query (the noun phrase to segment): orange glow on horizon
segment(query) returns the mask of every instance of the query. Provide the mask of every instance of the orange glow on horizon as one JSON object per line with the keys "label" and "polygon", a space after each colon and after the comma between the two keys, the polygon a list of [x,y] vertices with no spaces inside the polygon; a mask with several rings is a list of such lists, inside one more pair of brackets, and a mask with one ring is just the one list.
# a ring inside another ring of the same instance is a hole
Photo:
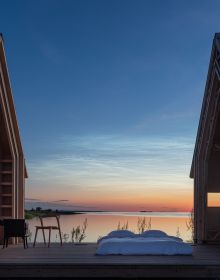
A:
{"label": "orange glow on horizon", "polygon": [[[78,194],[74,196],[69,195],[69,199],[66,203],[62,203],[59,205],[76,205],[76,209],[78,204],[82,207],[89,208],[96,210],[117,211],[167,211],[186,212],[190,212],[193,207],[193,195],[191,191],[187,191],[179,193],[177,189],[176,191],[171,193],[169,192],[166,193],[162,192],[160,194],[156,193],[138,193],[134,194],[133,192],[124,194],[122,193],[113,193],[109,194],[103,193],[93,193],[89,191],[85,193]],[[50,200],[56,201],[58,199],[56,194],[51,194]],[[45,202],[45,197],[41,199]],[[59,195],[59,199],[63,199]]]}
{"label": "orange glow on horizon", "polygon": [[158,195],[157,193],[147,193],[137,194],[131,193],[122,194],[124,193],[118,194],[118,193],[106,195],[96,195],[98,196],[89,195],[83,198],[79,197],[75,197],[74,201],[78,204],[89,205],[104,210],[127,211],[173,211],[183,211],[189,212],[193,207],[193,194],[191,191],[187,191],[180,193],[176,190],[172,193],[168,192],[166,193],[162,192]]}

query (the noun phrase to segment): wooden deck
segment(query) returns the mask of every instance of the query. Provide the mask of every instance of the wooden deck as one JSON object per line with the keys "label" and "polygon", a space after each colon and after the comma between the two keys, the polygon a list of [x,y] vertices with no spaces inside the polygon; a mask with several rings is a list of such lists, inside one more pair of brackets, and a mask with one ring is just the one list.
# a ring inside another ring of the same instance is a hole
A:
{"label": "wooden deck", "polygon": [[0,278],[27,277],[34,278],[43,277],[47,278],[51,277],[62,278],[125,278],[140,278],[167,277],[171,278],[174,277],[191,278],[195,277],[204,278],[220,278],[220,246],[209,245],[193,246],[193,256],[95,256],[96,244],[79,245],[65,244],[61,247],[57,244],[53,243],[50,248],[44,247],[43,244],[39,244],[34,248],[31,246],[25,250],[19,245],[12,245],[5,249],[0,249]]}

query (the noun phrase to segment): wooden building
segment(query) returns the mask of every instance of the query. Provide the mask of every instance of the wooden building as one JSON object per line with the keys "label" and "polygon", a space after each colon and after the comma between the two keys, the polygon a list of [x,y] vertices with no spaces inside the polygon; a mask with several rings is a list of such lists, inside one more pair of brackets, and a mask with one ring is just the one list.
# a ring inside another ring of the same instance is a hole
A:
{"label": "wooden building", "polygon": [[194,223],[195,229],[194,238],[196,243],[214,243],[220,243],[220,34],[215,34],[212,49],[204,95],[196,141],[190,177],[194,179]]}
{"label": "wooden building", "polygon": [[10,83],[6,60],[2,35],[0,35],[0,219],[7,218],[24,218],[24,193],[25,179],[27,175],[22,147],[16,115]]}

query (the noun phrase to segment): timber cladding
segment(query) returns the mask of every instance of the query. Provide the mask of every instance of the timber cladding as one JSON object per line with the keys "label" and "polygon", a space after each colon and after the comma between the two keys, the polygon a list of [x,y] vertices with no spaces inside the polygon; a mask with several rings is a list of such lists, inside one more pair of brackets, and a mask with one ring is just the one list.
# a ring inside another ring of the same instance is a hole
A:
{"label": "timber cladding", "polygon": [[22,146],[16,115],[10,83],[4,48],[4,44],[2,36],[0,34],[0,219],[9,218],[24,218],[24,197],[25,179],[27,174]]}
{"label": "timber cladding", "polygon": [[220,164],[220,35],[218,32],[214,37],[209,65],[207,78],[204,95],[199,124],[191,169],[190,177],[194,179],[194,225],[195,229],[194,236],[195,242],[201,243],[208,242],[220,243],[220,203],[215,207],[208,205],[208,196],[211,192],[216,198],[219,192],[220,194],[220,170],[219,172]]}

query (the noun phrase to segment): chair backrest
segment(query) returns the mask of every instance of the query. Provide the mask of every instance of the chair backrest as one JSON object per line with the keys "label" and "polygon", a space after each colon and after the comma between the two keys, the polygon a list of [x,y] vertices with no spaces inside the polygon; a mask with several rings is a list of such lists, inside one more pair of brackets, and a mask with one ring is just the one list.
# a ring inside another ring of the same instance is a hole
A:
{"label": "chair backrest", "polygon": [[26,227],[25,220],[23,219],[4,219],[3,223],[4,225],[4,235],[8,237],[21,237],[25,235],[26,231]]}
{"label": "chair backrest", "polygon": [[[43,220],[43,218],[49,218],[53,217],[56,218],[57,224],[57,226],[60,230],[60,220],[59,222],[60,216],[58,215],[49,215],[47,216],[39,216],[40,222],[42,227],[44,227]],[[48,225],[51,226],[53,225]]]}
{"label": "chair backrest", "polygon": [[60,216],[56,215],[55,215],[57,222],[58,227],[60,230]]}

